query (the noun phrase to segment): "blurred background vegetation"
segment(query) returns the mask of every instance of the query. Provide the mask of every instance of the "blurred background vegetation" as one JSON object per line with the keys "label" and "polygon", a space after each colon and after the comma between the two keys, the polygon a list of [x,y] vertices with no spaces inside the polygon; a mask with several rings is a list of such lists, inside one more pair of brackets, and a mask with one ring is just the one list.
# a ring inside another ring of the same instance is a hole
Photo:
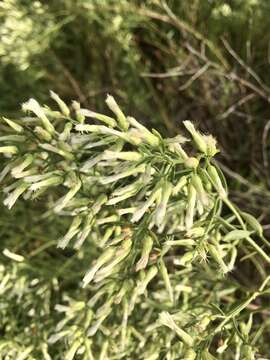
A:
{"label": "blurred background vegetation", "polygon": [[270,24],[270,2],[266,0],[170,0],[166,2],[161,0],[52,0],[40,1],[18,0],[3,0],[0,5],[0,58],[1,113],[11,116],[16,115],[22,102],[33,96],[43,102],[50,102],[48,89],[52,89],[67,101],[75,99],[91,109],[103,110],[106,93],[113,94],[127,113],[132,113],[149,126],[154,126],[164,134],[172,135],[178,133],[182,120],[189,119],[196,122],[200,129],[213,133],[217,138],[221,148],[220,161],[223,169],[231,179],[232,195],[239,204],[260,217],[267,227],[270,193],[268,144],[270,84],[270,38],[268,29]]}

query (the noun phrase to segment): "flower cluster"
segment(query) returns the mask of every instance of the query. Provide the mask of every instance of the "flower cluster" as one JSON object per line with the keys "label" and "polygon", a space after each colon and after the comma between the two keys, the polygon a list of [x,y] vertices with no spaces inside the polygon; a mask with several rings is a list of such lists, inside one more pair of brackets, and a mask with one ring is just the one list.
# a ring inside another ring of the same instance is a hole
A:
{"label": "flower cluster", "polygon": [[[64,293],[54,310],[60,314],[58,323],[46,332],[46,359],[50,358],[50,345],[66,341],[65,359],[70,360],[76,357],[84,359],[180,359],[212,359],[211,351],[229,357],[235,352],[241,354],[241,358],[252,359],[257,348],[247,344],[252,316],[240,320],[242,330],[234,330],[235,322],[239,314],[264,291],[269,279],[265,278],[259,290],[244,297],[242,303],[226,312],[221,309],[223,300],[240,289],[237,284],[227,292],[224,275],[234,270],[239,249],[252,259],[256,253],[269,264],[270,258],[258,241],[265,242],[260,224],[253,216],[242,212],[229,200],[225,179],[213,159],[218,150],[215,139],[210,135],[202,135],[189,120],[183,123],[190,138],[180,135],[173,138],[164,138],[155,130],[150,131],[135,119],[124,114],[112,96],[108,96],[106,102],[113,115],[105,115],[82,108],[75,101],[70,108],[52,91],[51,95],[59,110],[53,110],[31,99],[21,106],[26,115],[19,120],[2,118],[0,144],[1,161],[0,178],[4,195],[4,205],[11,209],[19,198],[27,202],[37,199],[46,205],[42,219],[60,217],[70,224],[57,240],[59,251],[71,250],[77,252],[82,275],[77,277],[78,298],[74,298],[71,293]],[[4,255],[14,262],[24,262],[28,259],[5,248]]]}

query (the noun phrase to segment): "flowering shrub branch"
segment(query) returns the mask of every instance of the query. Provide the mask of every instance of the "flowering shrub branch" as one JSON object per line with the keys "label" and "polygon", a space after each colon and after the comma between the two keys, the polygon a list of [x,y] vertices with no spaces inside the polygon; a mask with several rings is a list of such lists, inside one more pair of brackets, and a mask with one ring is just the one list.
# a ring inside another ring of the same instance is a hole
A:
{"label": "flowering shrub branch", "polygon": [[[242,317],[251,302],[264,293],[270,277],[264,277],[260,289],[243,299],[242,303],[225,312],[220,308],[226,289],[226,277],[234,269],[239,251],[244,252],[257,267],[257,253],[261,260],[270,263],[266,248],[269,244],[263,236],[262,227],[253,216],[240,211],[229,199],[227,185],[222,173],[212,159],[219,151],[212,135],[202,135],[189,120],[184,122],[189,138],[179,135],[173,138],[164,138],[155,130],[150,131],[135,119],[124,114],[112,96],[108,96],[106,102],[113,115],[109,116],[84,109],[75,101],[70,108],[52,91],[51,95],[59,110],[53,110],[31,99],[22,106],[26,116],[18,120],[3,118],[1,126],[0,148],[1,158],[0,176],[5,206],[11,209],[20,198],[26,201],[39,200],[48,205],[44,217],[69,218],[69,227],[59,237],[57,245],[60,249],[73,248],[86,258],[88,265],[82,278],[78,277],[87,299],[77,301],[68,295],[61,299],[65,304],[57,304],[55,310],[65,315],[56,326],[49,329],[40,347],[48,360],[50,345],[66,339],[65,359],[70,360],[78,356],[84,359],[159,359],[160,353],[166,359],[213,359],[212,351],[229,359],[233,352],[241,352],[241,358],[252,359],[257,348],[249,343],[249,332],[252,327],[252,313]],[[6,256],[16,261],[16,255],[6,250]],[[235,328],[236,321],[240,322],[241,330]],[[209,302],[208,306],[203,302],[207,297]],[[217,288],[210,290],[208,283]]]}

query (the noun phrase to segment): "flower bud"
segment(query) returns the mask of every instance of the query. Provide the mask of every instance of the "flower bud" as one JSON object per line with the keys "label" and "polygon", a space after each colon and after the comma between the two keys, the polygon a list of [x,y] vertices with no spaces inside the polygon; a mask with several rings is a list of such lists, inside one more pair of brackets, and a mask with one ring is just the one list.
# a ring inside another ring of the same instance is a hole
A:
{"label": "flower bud", "polygon": [[241,240],[247,238],[251,233],[250,231],[244,230],[232,230],[232,231],[226,234],[223,239],[224,242],[230,242],[236,240]]}
{"label": "flower bud", "polygon": [[155,213],[155,222],[158,227],[160,227],[164,221],[164,217],[165,219],[167,205],[173,188],[171,183],[168,181],[164,181],[161,191],[161,199]]}
{"label": "flower bud", "polygon": [[106,102],[107,105],[110,109],[116,116],[117,118],[121,129],[125,131],[128,129],[129,125],[129,124],[125,116],[120,108],[113,97],[111,95],[107,95]]}
{"label": "flower bud", "polygon": [[224,263],[221,250],[219,249],[217,243],[216,245],[210,244],[208,244],[208,249],[212,257],[217,263],[220,267],[224,275],[225,274],[229,272],[229,269],[225,263]]}
{"label": "flower bud", "polygon": [[95,112],[90,110],[85,109],[81,109],[77,111],[82,115],[85,117],[90,117],[98,120],[104,123],[108,126],[110,127],[114,127],[117,125],[116,121],[112,118],[108,116],[98,113]]}
{"label": "flower bud", "polygon": [[185,220],[186,229],[188,230],[192,228],[194,216],[195,214],[196,196],[196,191],[193,185],[190,183],[188,187],[188,191],[187,206]]}
{"label": "flower bud", "polygon": [[65,115],[67,118],[70,114],[70,111],[66,104],[65,103],[55,92],[51,91],[50,90],[50,95],[53,100],[57,103],[60,109],[64,116]]}
{"label": "flower bud", "polygon": [[51,123],[45,114],[44,110],[42,108],[39,104],[35,99],[32,98],[22,105],[23,112],[24,111],[30,111],[34,113],[42,122],[44,127],[50,134],[54,134],[55,132],[54,126]]}
{"label": "flower bud", "polygon": [[209,165],[207,168],[207,172],[214,186],[218,192],[221,199],[227,198],[227,194],[226,191],[223,186],[217,171],[215,167],[213,165]]}
{"label": "flower bud", "polygon": [[80,103],[76,101],[72,101],[72,108],[75,110],[76,116],[77,121],[81,124],[83,124],[85,120],[85,116],[84,115],[80,113]]}
{"label": "flower bud", "polygon": [[194,157],[189,157],[185,159],[184,163],[187,168],[196,169],[198,167],[199,163],[198,159]]}
{"label": "flower bud", "polygon": [[198,150],[205,154],[207,154],[207,144],[204,138],[204,136],[197,131],[194,126],[189,120],[183,122],[184,125],[191,135],[196,146],[197,146]]}
{"label": "flower bud", "polygon": [[198,197],[201,202],[203,206],[208,206],[209,202],[209,200],[206,192],[204,189],[203,184],[200,177],[196,174],[195,173],[192,177],[191,182],[195,189],[197,193]]}
{"label": "flower bud", "polygon": [[44,140],[48,142],[51,141],[52,137],[52,135],[46,130],[39,126],[36,126],[34,130],[35,134],[36,133],[40,140],[44,141]]}
{"label": "flower bud", "polygon": [[168,271],[162,258],[160,261],[160,272],[162,276],[164,283],[169,295],[170,300],[173,304],[174,300],[173,290],[172,288],[169,276]]}
{"label": "flower bud", "polygon": [[261,225],[255,217],[250,214],[249,214],[245,212],[241,212],[241,215],[248,225],[261,237],[263,236],[263,229]]}
{"label": "flower bud", "polygon": [[149,256],[153,246],[153,240],[151,236],[149,235],[147,235],[143,240],[143,247],[140,260],[137,262],[136,267],[136,271],[138,271],[143,269],[146,267],[149,260]]}

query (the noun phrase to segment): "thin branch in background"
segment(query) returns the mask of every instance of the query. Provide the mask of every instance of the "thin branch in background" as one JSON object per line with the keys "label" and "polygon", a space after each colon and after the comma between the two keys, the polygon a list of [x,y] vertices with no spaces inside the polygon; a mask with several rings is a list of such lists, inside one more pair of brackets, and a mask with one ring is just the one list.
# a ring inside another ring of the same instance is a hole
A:
{"label": "thin branch in background", "polygon": [[179,90],[182,91],[186,89],[195,81],[207,71],[210,65],[211,64],[207,63],[202,67],[192,76],[191,76],[187,82],[179,87]]}
{"label": "thin branch in background", "polygon": [[203,42],[223,65],[225,69],[229,68],[227,61],[219,50],[210,40],[206,38],[199,32],[187,23],[182,20],[179,19],[171,10],[166,2],[162,0],[161,2],[164,9],[173,23],[178,29],[186,31],[192,34],[194,37]]}
{"label": "thin branch in background", "polygon": [[239,83],[245,87],[250,89],[257,93],[257,94],[268,102],[270,102],[270,94],[267,93],[263,90],[265,89],[261,89],[252,83],[247,80],[242,78],[235,73],[233,72],[228,73],[220,72],[219,74],[226,78],[230,80],[235,81]]}
{"label": "thin branch in background", "polygon": [[249,101],[255,98],[256,98],[257,95],[253,93],[252,93],[245,96],[239,100],[231,106],[224,112],[219,116],[218,117],[218,118],[223,119],[227,118],[230,114],[235,112],[236,109]]}
{"label": "thin branch in background", "polygon": [[235,172],[229,168],[227,166],[216,160],[215,161],[218,165],[224,172],[226,174],[241,184],[245,186],[249,189],[250,193],[256,193],[262,196],[270,198],[270,191],[266,191],[263,187],[256,185],[252,184],[251,182],[247,180],[239,174]]}
{"label": "thin branch in background", "polygon": [[54,57],[59,65],[63,73],[73,89],[78,98],[78,99],[82,104],[86,106],[87,104],[86,100],[87,98],[87,97],[83,92],[81,89],[79,82],[78,82],[69,70],[62,62],[58,56],[54,53],[53,52]]}
{"label": "thin branch in background", "polygon": [[222,37],[222,41],[225,47],[230,54],[247,72],[249,74],[254,78],[257,82],[265,91],[269,91],[270,90],[263,82],[257,74],[241,59],[239,55],[235,52],[227,41],[223,38]]}

